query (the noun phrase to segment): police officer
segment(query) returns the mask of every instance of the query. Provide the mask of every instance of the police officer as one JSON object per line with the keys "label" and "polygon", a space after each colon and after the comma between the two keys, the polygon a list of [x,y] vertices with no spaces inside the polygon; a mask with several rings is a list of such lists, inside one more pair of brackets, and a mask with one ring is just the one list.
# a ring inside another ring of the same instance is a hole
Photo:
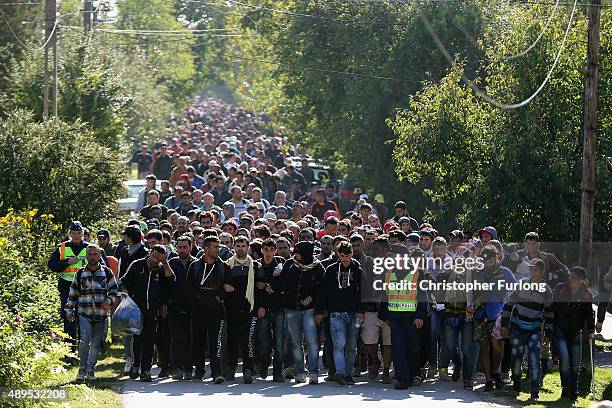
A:
{"label": "police officer", "polygon": [[[423,278],[423,270],[417,269],[415,270],[392,270],[387,273],[386,282],[396,284],[406,281],[405,288],[386,291],[387,301],[380,304],[379,317],[390,325],[391,331],[392,359],[398,381],[395,385],[395,389],[406,389],[413,385],[414,378],[417,374],[419,357],[418,330],[422,328],[427,309],[427,298],[425,293],[420,290],[419,285]],[[423,251],[418,248],[409,249],[402,245],[396,244],[391,246],[390,256],[408,254],[413,258],[424,257]]]}
{"label": "police officer", "polygon": [[71,344],[74,352],[76,350],[77,328],[77,321],[72,322],[67,319],[65,310],[71,284],[74,279],[76,272],[87,264],[86,254],[89,243],[85,242],[83,238],[83,225],[78,221],[74,221],[70,224],[68,233],[69,240],[62,242],[51,255],[48,264],[48,268],[52,271],[58,273],[58,290],[60,295],[61,305],[60,313],[63,321],[63,327],[64,331],[69,337],[65,340]]}

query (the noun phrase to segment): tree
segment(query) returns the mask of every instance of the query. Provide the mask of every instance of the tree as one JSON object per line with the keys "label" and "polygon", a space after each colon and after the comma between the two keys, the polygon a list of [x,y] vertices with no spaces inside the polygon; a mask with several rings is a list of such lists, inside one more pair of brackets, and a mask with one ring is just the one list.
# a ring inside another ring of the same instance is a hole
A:
{"label": "tree", "polygon": [[32,113],[22,110],[18,110],[9,113],[6,119],[0,119],[0,214],[6,214],[11,208],[15,210],[37,208],[43,213],[53,214],[56,222],[66,227],[71,220],[77,219],[87,224],[109,216],[116,207],[116,201],[124,193],[123,182],[125,169],[115,152],[97,141],[92,131],[81,122],[70,123],[54,120],[43,123],[36,122]]}
{"label": "tree", "polygon": [[[440,208],[445,209],[468,231],[490,224],[496,225],[505,240],[521,240],[527,230],[537,230],[545,240],[565,242],[578,239],[581,168],[581,138],[583,82],[586,29],[586,21],[583,13],[577,12],[575,22],[571,28],[566,49],[549,84],[539,96],[523,108],[512,110],[494,108],[478,98],[460,80],[460,72],[452,72],[439,84],[431,84],[413,98],[409,107],[401,111],[390,124],[398,137],[394,154],[399,175],[415,182],[426,180],[432,184],[427,193]],[[518,6],[512,8],[510,14],[500,15],[490,23],[483,40],[486,52],[481,68],[484,77],[480,83],[482,89],[495,98],[507,102],[519,101],[530,95],[541,83],[552,64],[567,25],[567,18],[555,20],[535,48],[525,56],[509,61],[504,57],[525,50],[540,33],[545,22],[533,17],[534,13],[548,15],[551,7],[526,8]],[[606,103],[600,105],[597,165],[598,174],[594,234],[596,240],[608,241],[612,213],[611,175],[612,127],[612,108]],[[611,13],[606,10],[602,19],[602,32],[600,94],[601,101],[609,100],[612,78],[607,68],[612,62],[610,44],[612,32]],[[505,30],[495,29],[505,24]]]}
{"label": "tree", "polygon": [[[143,74],[147,69],[146,62],[136,57],[131,57],[116,44],[100,41],[94,37],[79,32],[67,31],[61,38],[61,56],[58,73],[59,90],[58,103],[58,114],[61,119],[68,122],[79,120],[90,125],[97,140],[105,145],[117,149],[127,141],[136,144],[148,138],[157,137],[164,128],[165,121],[174,109],[169,101],[168,91],[149,76]],[[11,109],[22,108],[32,111],[36,120],[42,120],[42,91],[43,87],[42,50],[38,50],[31,58],[14,61],[9,78],[10,85],[4,95],[0,94],[3,105]]]}

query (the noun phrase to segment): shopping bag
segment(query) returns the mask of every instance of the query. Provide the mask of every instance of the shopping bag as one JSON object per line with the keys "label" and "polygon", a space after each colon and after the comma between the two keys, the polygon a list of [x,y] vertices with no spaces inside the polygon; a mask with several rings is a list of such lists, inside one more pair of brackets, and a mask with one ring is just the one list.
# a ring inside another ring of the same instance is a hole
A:
{"label": "shopping bag", "polygon": [[119,305],[113,314],[111,324],[112,334],[116,336],[129,335],[138,335],[141,333],[143,326],[143,318],[139,307],[128,295],[124,295]]}

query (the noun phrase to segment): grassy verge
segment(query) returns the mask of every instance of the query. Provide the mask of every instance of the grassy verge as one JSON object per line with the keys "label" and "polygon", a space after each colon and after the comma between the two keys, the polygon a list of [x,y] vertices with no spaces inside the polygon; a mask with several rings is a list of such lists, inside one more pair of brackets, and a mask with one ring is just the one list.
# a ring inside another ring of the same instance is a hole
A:
{"label": "grassy verge", "polygon": [[538,401],[534,401],[530,400],[529,383],[527,379],[523,377],[522,389],[525,390],[517,396],[511,389],[511,384],[503,391],[495,391],[494,395],[511,401],[510,404],[528,407],[590,407],[593,401],[612,400],[612,368],[599,368],[595,367],[595,400],[591,399],[590,392],[590,382],[579,379],[580,388],[578,400],[574,402],[560,399],[561,393],[561,386],[560,377],[558,371],[550,372],[544,379],[544,383],[540,390],[540,397]]}
{"label": "grassy verge", "polygon": [[83,384],[75,384],[74,381],[78,371],[78,367],[72,366],[59,371],[56,376],[44,385],[45,388],[64,388],[68,390],[69,399],[68,403],[45,405],[52,407],[68,406],[72,408],[110,407],[115,408],[119,408],[123,407],[122,397],[119,393],[121,387],[119,379],[123,369],[123,346],[120,344],[113,344],[102,358],[98,361],[96,375],[96,380]]}

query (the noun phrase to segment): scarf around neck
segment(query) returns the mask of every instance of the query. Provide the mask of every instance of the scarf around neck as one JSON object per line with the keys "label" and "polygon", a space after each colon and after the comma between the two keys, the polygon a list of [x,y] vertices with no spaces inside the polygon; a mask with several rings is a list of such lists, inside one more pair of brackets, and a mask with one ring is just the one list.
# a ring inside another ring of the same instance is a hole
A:
{"label": "scarf around neck", "polygon": [[254,282],[255,272],[253,264],[254,264],[251,256],[247,254],[245,261],[240,261],[235,254],[227,261],[229,266],[230,270],[233,269],[236,264],[243,266],[248,265],[248,278],[246,291],[245,295],[245,299],[249,302],[250,306],[250,311],[252,311],[254,307]]}

